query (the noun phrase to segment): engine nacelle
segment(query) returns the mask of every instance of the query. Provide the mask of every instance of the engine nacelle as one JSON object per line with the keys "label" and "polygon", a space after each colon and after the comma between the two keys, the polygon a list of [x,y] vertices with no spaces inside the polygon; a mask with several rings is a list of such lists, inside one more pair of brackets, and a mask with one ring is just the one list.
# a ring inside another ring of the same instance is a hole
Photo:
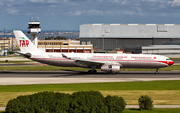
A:
{"label": "engine nacelle", "polygon": [[103,71],[115,73],[119,73],[120,67],[121,66],[116,64],[108,65],[106,64],[101,67],[101,71]]}

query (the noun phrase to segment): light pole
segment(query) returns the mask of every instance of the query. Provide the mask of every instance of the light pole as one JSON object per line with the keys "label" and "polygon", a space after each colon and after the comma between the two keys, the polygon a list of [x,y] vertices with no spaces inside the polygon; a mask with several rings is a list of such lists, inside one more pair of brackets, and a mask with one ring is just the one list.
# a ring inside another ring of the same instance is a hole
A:
{"label": "light pole", "polygon": [[4,57],[5,55],[5,27],[4,29]]}
{"label": "light pole", "polygon": [[57,32],[57,38],[59,34],[59,33],[58,29]]}
{"label": "light pole", "polygon": [[103,39],[103,52],[104,50],[104,35],[102,35]]}
{"label": "light pole", "polygon": [[[13,36],[12,39],[12,52],[14,48],[13,49],[14,43],[13,45],[14,40],[13,42]],[[14,31],[11,31],[11,35],[13,32]]]}

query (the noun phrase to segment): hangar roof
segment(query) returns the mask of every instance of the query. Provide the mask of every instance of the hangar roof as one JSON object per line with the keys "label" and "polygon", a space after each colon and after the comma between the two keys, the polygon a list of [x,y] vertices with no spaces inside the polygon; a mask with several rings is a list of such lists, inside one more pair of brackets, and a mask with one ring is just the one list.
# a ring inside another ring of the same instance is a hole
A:
{"label": "hangar roof", "polygon": [[180,24],[82,24],[84,25],[80,25],[80,38],[180,38]]}

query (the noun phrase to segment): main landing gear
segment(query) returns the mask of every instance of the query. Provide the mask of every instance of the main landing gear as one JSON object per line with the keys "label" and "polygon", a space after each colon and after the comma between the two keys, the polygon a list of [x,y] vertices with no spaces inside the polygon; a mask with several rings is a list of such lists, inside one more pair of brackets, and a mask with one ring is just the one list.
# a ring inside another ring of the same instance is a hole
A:
{"label": "main landing gear", "polygon": [[159,68],[157,68],[155,74],[159,74]]}
{"label": "main landing gear", "polygon": [[98,72],[95,70],[88,70],[89,75],[90,74],[94,73],[94,74]]}
{"label": "main landing gear", "polygon": [[94,74],[98,72],[94,69],[96,69],[96,66],[94,65],[90,68],[92,69],[88,71],[89,74],[94,73]]}

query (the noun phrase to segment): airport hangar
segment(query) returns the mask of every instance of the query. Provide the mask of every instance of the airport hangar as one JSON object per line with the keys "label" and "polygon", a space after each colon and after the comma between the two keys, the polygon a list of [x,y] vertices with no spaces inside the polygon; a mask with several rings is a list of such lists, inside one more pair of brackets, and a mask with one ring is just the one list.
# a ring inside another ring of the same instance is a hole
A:
{"label": "airport hangar", "polygon": [[[164,54],[168,53],[175,54],[177,53],[180,54],[180,43],[175,47],[173,46],[176,44],[171,44],[171,42],[180,42],[180,28],[180,24],[82,24],[84,25],[80,25],[80,43],[86,44],[89,43],[93,44],[94,50],[95,51],[112,51],[123,50],[124,52],[139,53],[145,53],[160,54]],[[169,43],[170,45],[162,45],[165,43]]]}

